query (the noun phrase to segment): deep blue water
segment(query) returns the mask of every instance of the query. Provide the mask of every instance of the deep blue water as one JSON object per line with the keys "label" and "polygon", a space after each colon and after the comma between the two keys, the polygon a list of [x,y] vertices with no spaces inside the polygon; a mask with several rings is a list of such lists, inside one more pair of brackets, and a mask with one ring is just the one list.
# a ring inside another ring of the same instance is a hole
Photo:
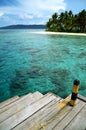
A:
{"label": "deep blue water", "polygon": [[81,82],[79,93],[85,96],[86,96],[86,37],[84,36],[67,36],[53,35],[45,34],[47,35],[39,34],[35,34],[31,32],[38,31],[42,31],[40,30],[0,30],[0,101],[3,101],[15,95],[19,95],[20,96],[26,94],[30,92],[40,91],[44,94],[50,91],[62,97],[66,97],[67,95],[71,93],[74,78],[75,79],[79,79]]}

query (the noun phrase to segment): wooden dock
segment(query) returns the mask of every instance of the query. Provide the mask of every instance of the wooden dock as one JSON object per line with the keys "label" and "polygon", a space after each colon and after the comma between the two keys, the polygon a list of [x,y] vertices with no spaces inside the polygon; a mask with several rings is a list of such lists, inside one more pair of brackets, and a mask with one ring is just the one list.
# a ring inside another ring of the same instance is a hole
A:
{"label": "wooden dock", "polygon": [[0,130],[40,130],[86,130],[86,98],[80,95],[78,95],[78,98],[76,102],[76,105],[73,107],[69,105],[70,99],[70,94],[67,98],[63,99],[61,97],[57,96],[52,93],[48,93],[44,95],[43,95],[37,91],[38,92],[32,93],[34,94],[30,93],[22,97],[19,97],[17,96],[8,100],[4,102],[0,103]]}

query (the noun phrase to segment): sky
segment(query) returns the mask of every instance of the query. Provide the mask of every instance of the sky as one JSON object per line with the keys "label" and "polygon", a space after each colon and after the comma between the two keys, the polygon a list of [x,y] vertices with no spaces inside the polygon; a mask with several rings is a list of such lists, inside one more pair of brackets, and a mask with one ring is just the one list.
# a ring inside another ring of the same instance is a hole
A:
{"label": "sky", "polygon": [[72,10],[73,13],[76,14],[83,10],[84,9],[86,9],[86,0],[0,0],[0,27],[3,26],[11,25],[22,24],[28,25],[31,24],[46,24],[46,23],[53,13],[54,14],[56,11],[59,15],[62,12]]}

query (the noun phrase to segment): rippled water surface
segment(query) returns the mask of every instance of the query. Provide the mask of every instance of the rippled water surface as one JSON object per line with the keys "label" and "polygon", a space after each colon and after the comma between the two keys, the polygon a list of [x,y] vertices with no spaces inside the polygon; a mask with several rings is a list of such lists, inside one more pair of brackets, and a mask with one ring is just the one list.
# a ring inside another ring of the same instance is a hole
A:
{"label": "rippled water surface", "polygon": [[26,94],[30,92],[40,91],[44,94],[48,92],[49,91],[53,92],[58,95],[62,97],[66,97],[67,95],[71,93],[72,86],[73,80],[78,78],[81,82],[79,93],[85,96],[86,96],[86,37],[84,36],[65,36],[46,34],[47,35],[41,34],[35,34],[31,32],[37,31],[41,31],[39,30],[1,30],[0,33],[0,101],[6,100],[7,99],[15,95],[19,95],[20,96]]}

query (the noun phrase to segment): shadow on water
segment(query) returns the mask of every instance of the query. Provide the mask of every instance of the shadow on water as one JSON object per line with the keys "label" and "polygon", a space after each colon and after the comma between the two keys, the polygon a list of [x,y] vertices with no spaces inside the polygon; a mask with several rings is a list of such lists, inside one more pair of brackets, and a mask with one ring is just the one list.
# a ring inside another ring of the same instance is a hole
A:
{"label": "shadow on water", "polygon": [[78,64],[78,65],[82,71],[83,70],[86,71],[86,64]]}
{"label": "shadow on water", "polygon": [[5,66],[5,61],[4,60],[0,58],[0,71],[2,67]]}
{"label": "shadow on water", "polygon": [[27,78],[27,73],[26,72],[21,70],[22,71],[18,70],[20,71],[16,71],[16,75],[15,76],[11,81],[10,87],[10,91],[12,96],[18,94],[18,96],[20,92],[24,92],[24,90],[28,89],[24,87],[26,86],[25,85],[27,81],[28,77]]}
{"label": "shadow on water", "polygon": [[38,53],[40,53],[41,50],[37,48],[30,48],[26,47],[28,48],[20,48],[20,51],[21,53],[24,52],[28,53],[30,55],[34,55]]}
{"label": "shadow on water", "polygon": [[[57,69],[49,72],[49,71],[42,68],[38,66],[32,66],[30,70],[23,69],[16,71],[16,75],[15,76],[11,81],[10,87],[10,91],[12,96],[14,95],[18,95],[20,96],[25,94],[29,92],[33,92],[38,90],[39,91],[43,93],[44,94],[48,92],[49,91],[53,92],[58,95],[62,97],[66,97],[68,95],[66,86],[65,86],[63,82],[67,81],[67,77],[69,76],[70,72],[66,70],[61,70]],[[50,86],[52,86],[51,90],[50,87]]]}
{"label": "shadow on water", "polygon": [[56,87],[56,89],[52,91],[54,92],[54,93],[64,98],[65,97],[68,95],[67,91],[67,87],[65,83],[66,83],[68,78],[70,74],[70,71],[69,71],[65,69],[55,69],[57,70],[53,70],[51,75],[51,79],[52,85],[53,83]]}
{"label": "shadow on water", "polygon": [[86,52],[81,52],[78,57],[81,58],[86,58]]}
{"label": "shadow on water", "polygon": [[45,74],[44,70],[42,71],[41,67],[36,66],[32,66],[30,70],[22,69],[21,69],[17,71],[16,70],[16,75],[15,76],[11,81],[10,87],[10,91],[12,96],[17,94],[21,96],[21,95],[29,92],[29,90],[32,90],[28,88],[30,87],[34,87],[30,85],[29,80],[29,79],[33,79],[43,76]]}

